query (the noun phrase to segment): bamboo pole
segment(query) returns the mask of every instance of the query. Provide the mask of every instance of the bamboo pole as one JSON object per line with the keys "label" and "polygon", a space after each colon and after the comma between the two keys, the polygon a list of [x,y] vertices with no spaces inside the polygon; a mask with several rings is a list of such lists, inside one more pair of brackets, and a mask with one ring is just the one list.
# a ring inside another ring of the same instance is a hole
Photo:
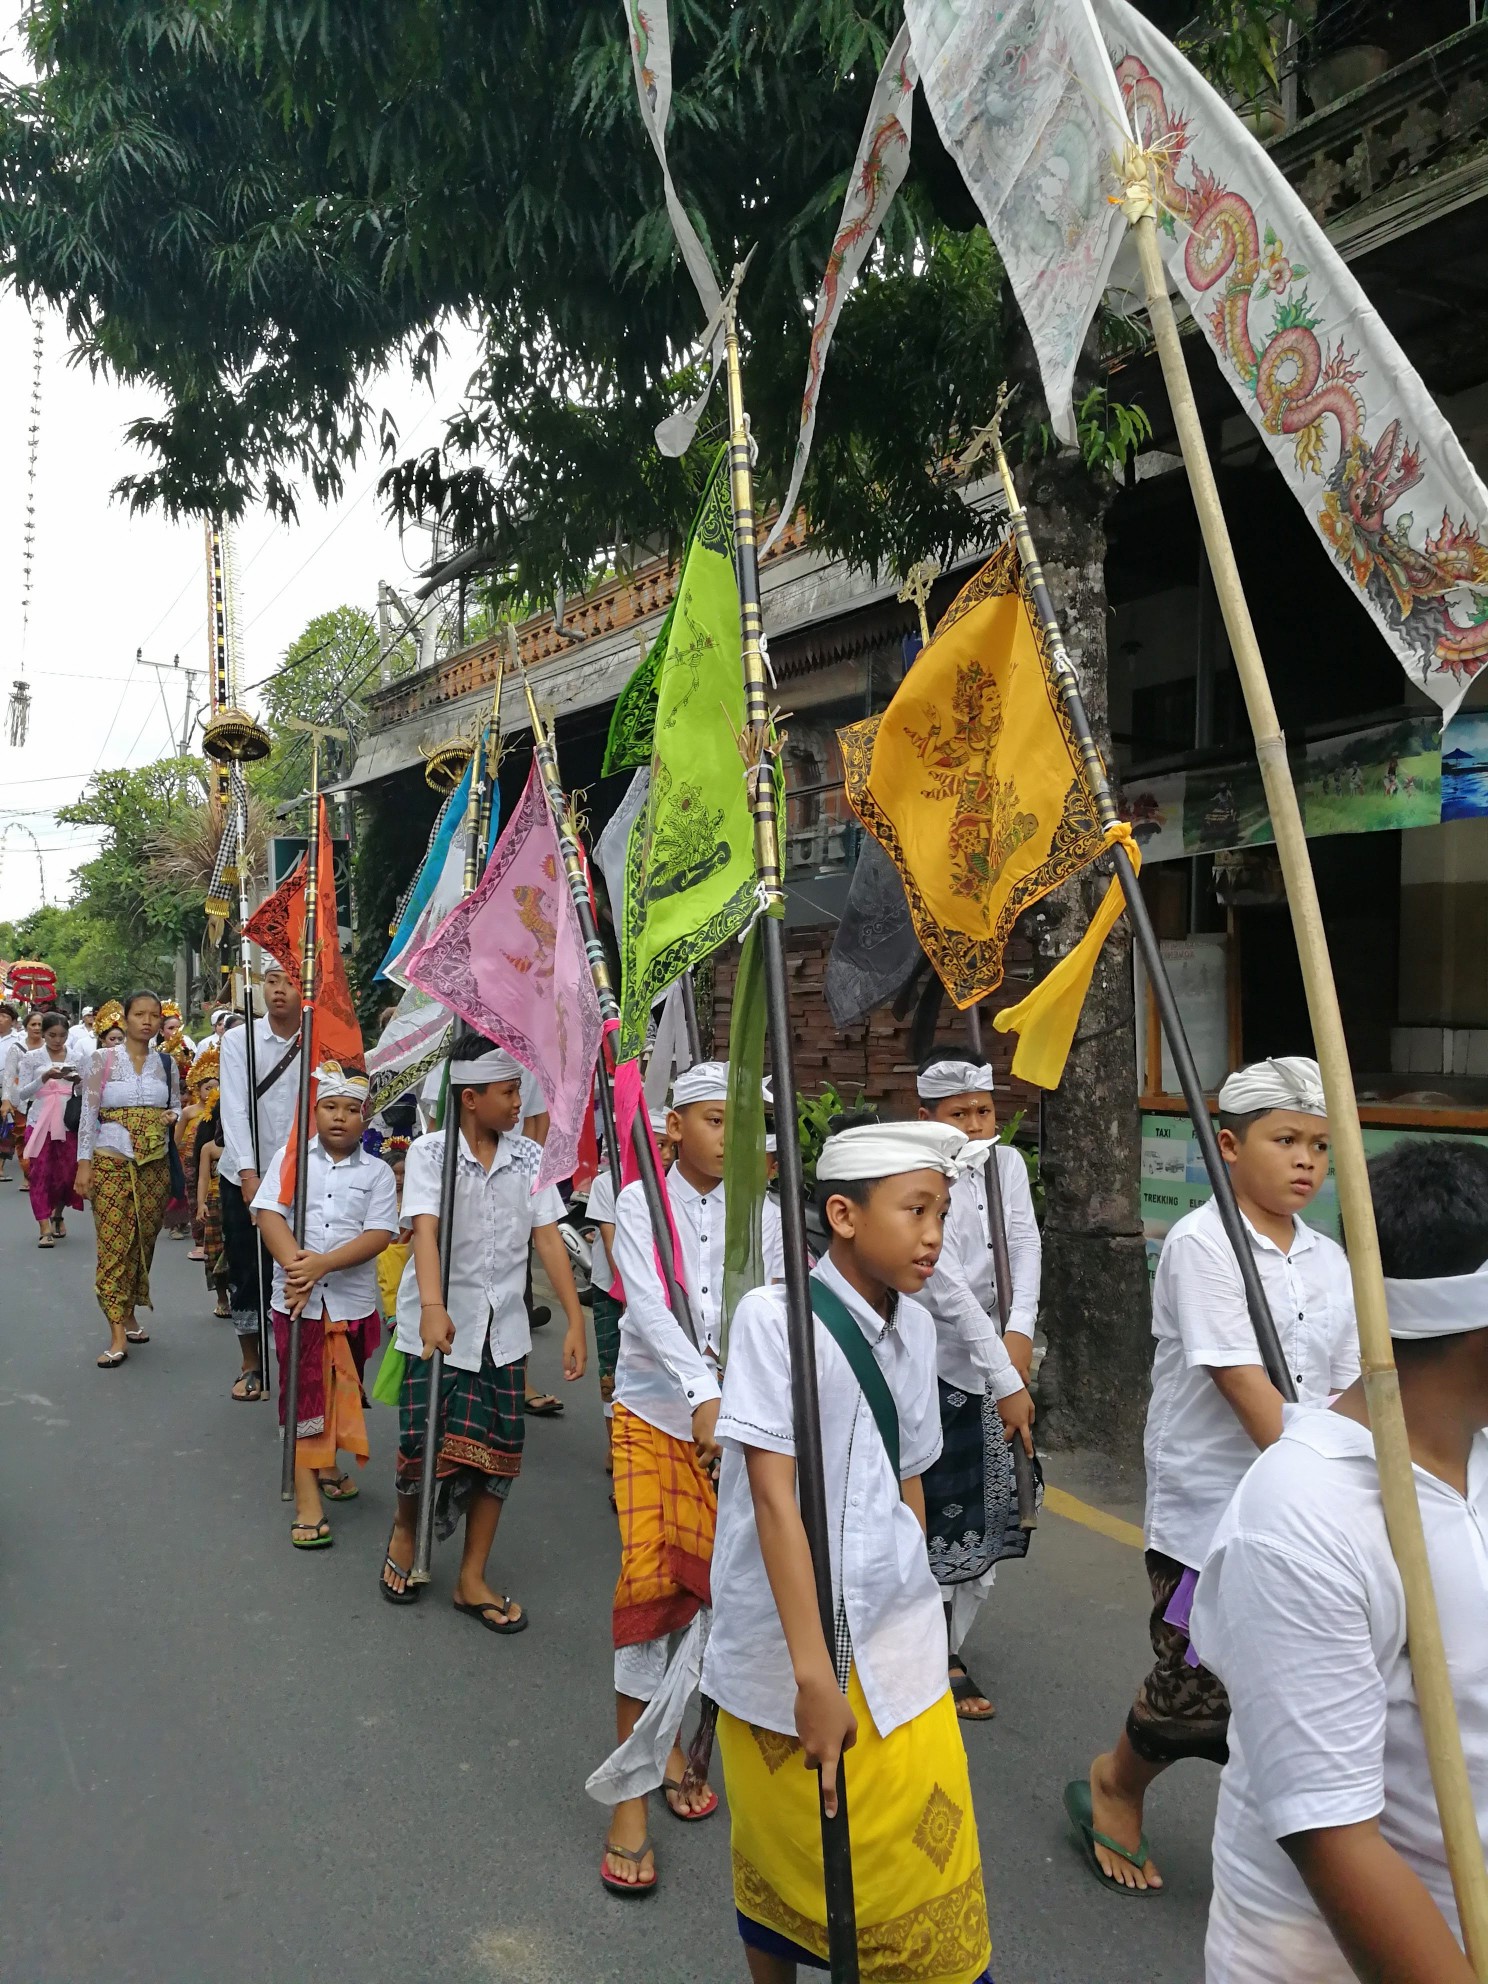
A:
{"label": "bamboo pole", "polygon": [[[255,1176],[262,1176],[257,1091],[257,1056],[251,968],[251,944],[246,930],[249,918],[248,837],[249,818],[246,779],[240,762],[232,767],[229,774],[229,789],[236,811],[238,839],[240,957],[243,977],[243,1013],[245,1024],[245,1062],[248,1097],[251,1157]],[[257,1304],[260,1375],[265,1387],[270,1383],[268,1292],[264,1286],[262,1245],[255,1230],[253,1237],[253,1256]]]}
{"label": "bamboo pole", "polygon": [[[823,1634],[829,1652],[835,1645],[835,1605],[831,1578],[815,1350],[815,1325],[810,1302],[803,1171],[794,1103],[796,1090],[783,927],[784,901],[774,782],[776,742],[768,706],[753,499],[750,437],[744,407],[736,299],[744,270],[737,268],[723,306],[729,425],[729,463],[741,621],[745,706],[744,746],[752,794],[756,862],[762,898],[761,934],[776,1115],[784,1269],[798,1499],[812,1561]],[[829,1961],[833,1984],[858,1984],[859,1967],[844,1755],[837,1764],[837,1813],[821,1815]]]}
{"label": "bamboo pole", "polygon": [[1303,823],[1271,692],[1226,526],[1172,307],[1157,238],[1151,163],[1141,155],[1127,163],[1125,213],[1135,235],[1155,341],[1222,613],[1246,702],[1288,898],[1328,1111],[1340,1209],[1347,1240],[1365,1391],[1388,1534],[1404,1593],[1412,1671],[1444,1843],[1468,1956],[1479,1979],[1488,1984],[1488,1879],[1440,1630],[1390,1334],[1374,1215],[1348,1052]]}
{"label": "bamboo pole", "polygon": [[[423,1434],[413,1557],[407,1581],[410,1587],[430,1582],[437,1500],[437,1469],[442,1388],[443,1354],[436,1346],[428,1352],[429,1372],[428,1402]],[[453,1076],[455,1028],[452,1021],[449,1048],[446,1057],[442,1127],[444,1136],[437,1242],[440,1265],[441,1303],[447,1306],[451,1275],[454,1207],[460,1139],[460,1104]],[[464,896],[468,897],[479,883],[488,828],[494,760],[492,733],[498,721],[502,675],[498,672],[495,704],[490,725],[477,742],[472,759],[465,818]]]}

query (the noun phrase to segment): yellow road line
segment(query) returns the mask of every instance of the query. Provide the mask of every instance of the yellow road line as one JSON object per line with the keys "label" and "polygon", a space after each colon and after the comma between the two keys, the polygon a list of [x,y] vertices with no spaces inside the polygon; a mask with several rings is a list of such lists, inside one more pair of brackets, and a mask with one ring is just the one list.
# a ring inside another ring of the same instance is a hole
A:
{"label": "yellow road line", "polygon": [[1144,1533],[1140,1527],[1087,1503],[1055,1486],[1045,1485],[1043,1499],[1044,1509],[1078,1523],[1111,1539],[1139,1550],[1144,1548]]}

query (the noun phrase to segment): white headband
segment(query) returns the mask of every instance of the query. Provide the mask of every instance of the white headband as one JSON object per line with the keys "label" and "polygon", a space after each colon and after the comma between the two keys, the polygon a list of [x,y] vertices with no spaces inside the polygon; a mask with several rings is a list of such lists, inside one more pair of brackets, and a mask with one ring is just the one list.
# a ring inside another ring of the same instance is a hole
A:
{"label": "white headband", "polygon": [[492,1048],[475,1060],[451,1062],[450,1077],[452,1083],[462,1085],[479,1085],[522,1080],[528,1071],[511,1055],[502,1048]]}
{"label": "white headband", "polygon": [[317,1099],[347,1098],[362,1102],[367,1100],[370,1090],[369,1078],[359,1071],[345,1070],[337,1063],[329,1062],[316,1069]]}
{"label": "white headband", "polygon": [[931,1064],[917,1078],[917,1093],[922,1101],[937,1101],[968,1092],[994,1092],[993,1069],[987,1064],[979,1065],[963,1059],[944,1059]]}
{"label": "white headband", "polygon": [[1420,1339],[1455,1335],[1488,1328],[1488,1261],[1473,1274],[1424,1279],[1384,1279],[1384,1283],[1391,1336],[1405,1339]]}
{"label": "white headband", "polygon": [[676,1077],[673,1087],[672,1108],[680,1109],[695,1103],[727,1100],[728,1066],[727,1062],[700,1062]]}
{"label": "white headband", "polygon": [[766,1154],[777,1154],[777,1137],[775,1133],[768,1133],[763,1141]]}
{"label": "white headband", "polygon": [[817,1160],[816,1176],[819,1183],[876,1180],[930,1168],[953,1180],[982,1162],[995,1147],[990,1141],[972,1140],[955,1127],[930,1120],[854,1126],[828,1137]]}
{"label": "white headband", "polygon": [[262,954],[262,977],[277,973],[283,975],[292,977],[296,975],[288,966],[282,963],[270,953],[265,950]]}
{"label": "white headband", "polygon": [[659,1139],[667,1137],[667,1129],[668,1111],[664,1108],[648,1110],[648,1120],[653,1136]]}
{"label": "white headband", "polygon": [[1308,1057],[1288,1056],[1259,1061],[1230,1074],[1220,1089],[1218,1099],[1220,1112],[1229,1115],[1244,1115],[1259,1111],[1286,1110],[1325,1117],[1328,1111],[1317,1061]]}

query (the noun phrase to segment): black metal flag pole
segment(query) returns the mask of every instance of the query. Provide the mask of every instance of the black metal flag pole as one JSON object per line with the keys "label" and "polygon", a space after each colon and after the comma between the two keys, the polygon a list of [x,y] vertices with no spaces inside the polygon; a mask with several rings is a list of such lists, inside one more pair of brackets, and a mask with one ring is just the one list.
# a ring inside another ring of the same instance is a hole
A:
{"label": "black metal flag pole", "polygon": [[[1297,1395],[1259,1274],[1162,956],[1128,850],[1118,840],[1110,849],[1131,923],[1224,1229],[1241,1272],[1250,1318],[1266,1373],[1284,1399],[1294,1402]],[[991,422],[959,464],[964,468],[984,444],[993,452],[1025,575],[1034,599],[1052,675],[1079,747],[1084,777],[1101,826],[1108,830],[1120,817],[1063,640],[1062,632],[1001,441],[1001,416],[1009,395],[1004,387]]]}
{"label": "black metal flag pole", "polygon": [[[534,752],[559,841],[567,879],[583,935],[592,981],[605,1028],[599,1089],[612,1177],[618,1187],[619,1152],[608,1064],[613,1021],[619,1020],[619,1010],[598,931],[571,805],[563,789],[552,741],[545,730],[518,656],[533,732]],[[686,1292],[678,1276],[671,1243],[671,1230],[659,1171],[647,1130],[643,1102],[632,1120],[632,1140],[669,1306],[696,1347],[700,1342]]]}
{"label": "black metal flag pole", "polygon": [[[723,308],[729,424],[729,465],[740,603],[745,704],[745,746],[752,794],[756,862],[762,899],[761,937],[774,1093],[788,1335],[792,1372],[792,1408],[799,1505],[812,1559],[822,1629],[828,1650],[836,1646],[836,1608],[832,1589],[815,1352],[815,1326],[810,1304],[803,1170],[796,1118],[792,1035],[784,947],[784,898],[775,792],[776,741],[769,709],[753,502],[751,442],[744,408],[736,300],[744,268],[736,268]],[[833,1984],[858,1984],[859,1968],[844,1756],[837,1767],[837,1812],[821,1815],[829,1959]]]}
{"label": "black metal flag pole", "polygon": [[[443,1354],[437,1347],[429,1353],[429,1379],[412,1562],[407,1582],[412,1586],[430,1582],[437,1500],[437,1470],[443,1363]],[[479,885],[489,833],[495,770],[500,747],[499,719],[502,677],[499,671],[491,720],[474,749],[465,819],[464,895],[468,896]],[[447,1307],[451,1276],[454,1210],[460,1139],[460,1102],[453,1074],[454,1024],[446,1060],[442,1125],[444,1137],[437,1236],[442,1304]]]}
{"label": "black metal flag pole", "polygon": [[[318,763],[321,738],[328,736],[345,739],[347,732],[290,719],[291,727],[308,730],[312,740],[311,759],[310,828],[306,860],[305,912],[302,943],[300,1040],[295,1132],[296,1178],[291,1224],[296,1245],[302,1248],[305,1240],[313,1058],[313,1016],[317,982],[319,852],[321,799],[318,786]],[[297,1442],[301,1316],[297,1308],[290,1312],[284,1387],[285,1404],[281,1464],[281,1501],[293,1501]]]}
{"label": "black metal flag pole", "polygon": [[[251,1153],[254,1176],[262,1177],[258,1111],[256,1025],[253,1002],[249,939],[246,927],[248,920],[248,813],[246,780],[239,765],[232,766],[231,787],[237,811],[241,956],[245,1034],[245,1056]],[[269,1347],[268,1296],[263,1273],[263,1250],[255,1230],[252,1240],[257,1309],[260,1370],[264,1386],[270,1383],[271,1364]]]}

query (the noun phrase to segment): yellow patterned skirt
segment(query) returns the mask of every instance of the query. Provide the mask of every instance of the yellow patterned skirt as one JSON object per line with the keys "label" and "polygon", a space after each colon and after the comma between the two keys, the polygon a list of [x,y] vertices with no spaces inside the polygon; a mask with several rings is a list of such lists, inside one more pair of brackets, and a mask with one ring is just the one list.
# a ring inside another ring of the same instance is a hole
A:
{"label": "yellow patterned skirt", "polygon": [[[964,1745],[950,1693],[884,1740],[877,1734],[854,1669],[848,1695],[859,1725],[856,1743],[845,1757],[861,1976],[867,1984],[975,1984],[987,1974],[991,1952],[984,1886]],[[732,1827],[734,1894],[743,1938],[766,1952],[826,1967],[827,1945],[817,1776],[803,1765],[799,1741],[720,1713],[717,1738],[724,1766]]]}

